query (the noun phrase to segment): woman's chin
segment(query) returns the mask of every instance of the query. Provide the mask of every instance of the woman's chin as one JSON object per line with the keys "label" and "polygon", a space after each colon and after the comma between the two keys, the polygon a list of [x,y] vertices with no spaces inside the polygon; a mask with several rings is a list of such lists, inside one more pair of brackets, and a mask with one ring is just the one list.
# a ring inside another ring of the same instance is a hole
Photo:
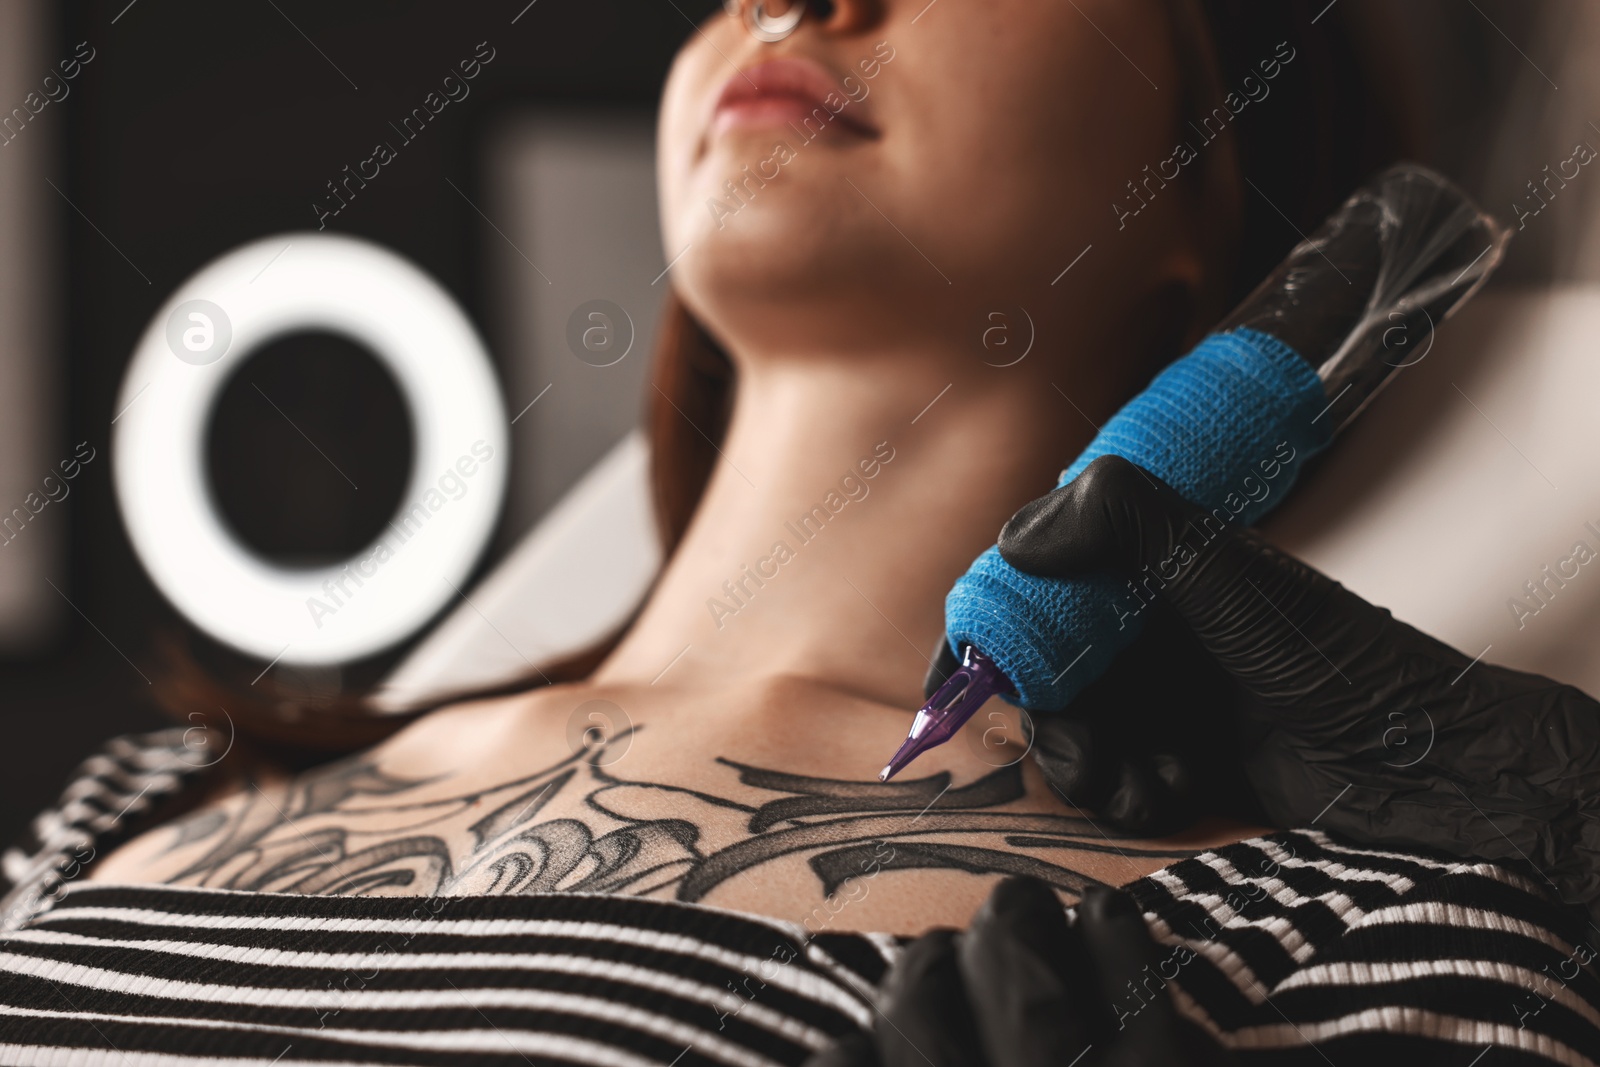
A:
{"label": "woman's chin", "polygon": [[762,188],[718,187],[706,182],[698,185],[694,196],[681,199],[669,236],[677,245],[667,250],[670,256],[689,248],[682,265],[687,267],[691,258],[729,260],[751,271],[835,268],[839,259],[862,251],[857,247],[870,239],[854,206],[818,181],[818,174],[787,176]]}
{"label": "woman's chin", "polygon": [[708,140],[704,153],[681,171],[667,187],[677,186],[676,200],[688,211],[689,206],[716,229],[726,229],[749,215],[768,215],[780,208],[796,211],[815,221],[843,212],[854,213],[861,205],[849,182],[852,175],[858,183],[884,169],[884,161],[874,150],[876,141],[829,130],[808,143],[798,141],[791,128],[757,124],[727,128]]}

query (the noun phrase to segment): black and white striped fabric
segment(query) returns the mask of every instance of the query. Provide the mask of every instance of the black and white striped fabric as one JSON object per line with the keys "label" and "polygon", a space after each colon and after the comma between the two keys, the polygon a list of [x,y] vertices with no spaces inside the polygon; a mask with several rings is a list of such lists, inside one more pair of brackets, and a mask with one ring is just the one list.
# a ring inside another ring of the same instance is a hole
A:
{"label": "black and white striped fabric", "polygon": [[571,895],[406,898],[312,897],[205,890],[86,886],[72,888],[59,905],[0,942],[0,1062],[10,1064],[210,1063],[311,1064],[588,1064],[762,1067],[799,1063],[840,1035],[871,1025],[871,987],[885,972],[892,940],[823,935],[807,939],[800,928],[706,908],[611,896]]}
{"label": "black and white striped fabric", "polygon": [[[123,834],[136,807],[187,765],[179,738],[172,733],[117,743],[119,755],[87,764],[95,783],[69,786],[66,807],[35,822],[33,847],[6,856],[5,870],[29,879],[11,892],[14,930],[0,935],[0,1065],[611,1064],[634,1067],[797,1064],[840,1035],[870,1027],[876,1016],[875,989],[903,943],[882,935],[811,934],[800,926],[696,905],[580,894],[479,897],[358,898],[81,884],[59,862]],[[1170,988],[1180,1009],[1234,1051],[1241,1064],[1450,1064],[1456,1067],[1600,1063],[1600,979],[1582,919],[1552,903],[1533,881],[1493,865],[1355,847],[1314,830],[1241,842],[1176,864],[1129,886],[1157,939],[1172,948],[1143,986]],[[1132,1027],[1144,1000],[1131,988],[1118,1016]]]}
{"label": "black and white striped fabric", "polygon": [[0,853],[0,931],[15,929],[52,904],[62,892],[95,858],[138,830],[163,803],[172,800],[219,762],[204,751],[208,731],[173,728],[156,732],[113,739],[77,767],[56,805],[36,815],[22,841]]}
{"label": "black and white striped fabric", "polygon": [[1377,1062],[1490,1067],[1518,1064],[1590,1065],[1600,1061],[1600,977],[1595,964],[1597,938],[1584,917],[1551,901],[1534,882],[1495,865],[1351,846],[1313,830],[1244,841],[1180,862],[1126,887],[1139,900],[1154,937],[1178,952],[1173,992],[1178,1008],[1236,1052],[1242,1062],[1345,1066],[1375,1055]]}

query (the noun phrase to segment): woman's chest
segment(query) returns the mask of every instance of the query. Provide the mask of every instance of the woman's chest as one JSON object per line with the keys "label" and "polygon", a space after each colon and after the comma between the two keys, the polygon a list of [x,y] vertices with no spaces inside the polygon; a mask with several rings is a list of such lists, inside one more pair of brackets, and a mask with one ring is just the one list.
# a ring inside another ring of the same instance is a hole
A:
{"label": "woman's chest", "polygon": [[558,892],[619,893],[698,902],[805,922],[814,928],[915,932],[933,924],[963,925],[1000,876],[1038,875],[1071,898],[1087,884],[1124,884],[1204,847],[1242,836],[1230,827],[1158,841],[1122,838],[1050,796],[1026,759],[997,767],[956,748],[902,778],[883,784],[838,760],[797,757],[669,722],[648,722],[612,736],[550,747],[537,735],[494,735],[462,765],[440,744],[437,765],[419,757],[417,746],[378,750],[293,778],[251,782],[230,797],[137,838],[90,870],[91,880],[192,885],[250,891],[318,894],[434,896]]}

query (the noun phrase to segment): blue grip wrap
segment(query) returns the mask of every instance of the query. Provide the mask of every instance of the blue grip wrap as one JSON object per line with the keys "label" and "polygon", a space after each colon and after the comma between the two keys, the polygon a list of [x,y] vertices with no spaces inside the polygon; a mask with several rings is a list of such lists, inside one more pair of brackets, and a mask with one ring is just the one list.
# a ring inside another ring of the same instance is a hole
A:
{"label": "blue grip wrap", "polygon": [[[1329,405],[1317,374],[1294,350],[1269,334],[1243,329],[1209,336],[1195,350],[1163,371],[1143,393],[1124,405],[1062,476],[1065,486],[1099,456],[1118,454],[1150,471],[1184,496],[1229,522],[1254,523],[1282,500],[1305,462],[1329,443],[1328,423],[1318,421]],[[1059,710],[1108,668],[1115,655],[1137,637],[1144,604],[1153,596],[1126,579],[1104,576],[1067,580],[1032,577],[1013,568],[991,546],[953,587],[946,600],[947,637],[957,652],[970,643],[986,653],[1018,689],[1014,702],[1033,710]]]}

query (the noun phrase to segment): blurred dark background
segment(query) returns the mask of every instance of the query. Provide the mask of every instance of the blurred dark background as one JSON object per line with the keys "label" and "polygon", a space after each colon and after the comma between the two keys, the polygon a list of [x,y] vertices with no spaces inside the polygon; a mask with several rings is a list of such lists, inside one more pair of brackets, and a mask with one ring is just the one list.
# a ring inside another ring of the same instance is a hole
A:
{"label": "blurred dark background", "polygon": [[[673,53],[715,0],[453,0],[449,4],[402,0],[254,0],[230,4],[149,0],[30,5],[10,0],[13,43],[5,58],[16,106],[85,41],[93,52],[63,99],[45,106],[4,148],[6,195],[33,227],[39,256],[24,257],[23,276],[38,298],[37,392],[52,409],[35,436],[35,482],[85,441],[96,451],[62,504],[41,511],[20,537],[38,541],[36,585],[9,656],[0,660],[0,838],[10,839],[34,810],[52,798],[72,766],[108,735],[164,724],[150,697],[154,636],[185,627],[150,584],[126,541],[111,488],[110,426],[124,366],[148,320],[173,289],[204,263],[242,242],[281,231],[316,229],[314,202],[329,200],[326,183],[369,156],[376,141],[400,142],[390,129],[482,46],[494,51],[463,101],[451,103],[327,225],[330,231],[370,237],[418,263],[449,290],[484,329],[488,247],[505,239],[485,218],[487,139],[509,114],[544,105],[598,109],[648,122]],[[223,513],[259,552],[286,561],[340,556],[365,543],[396,505],[410,461],[409,429],[397,391],[377,363],[350,342],[313,334],[276,342],[253,358],[250,377],[366,492],[354,493],[292,427],[235,378],[216,414],[208,456]],[[25,570],[18,539],[0,565]],[[506,392],[511,415],[525,403]]]}

